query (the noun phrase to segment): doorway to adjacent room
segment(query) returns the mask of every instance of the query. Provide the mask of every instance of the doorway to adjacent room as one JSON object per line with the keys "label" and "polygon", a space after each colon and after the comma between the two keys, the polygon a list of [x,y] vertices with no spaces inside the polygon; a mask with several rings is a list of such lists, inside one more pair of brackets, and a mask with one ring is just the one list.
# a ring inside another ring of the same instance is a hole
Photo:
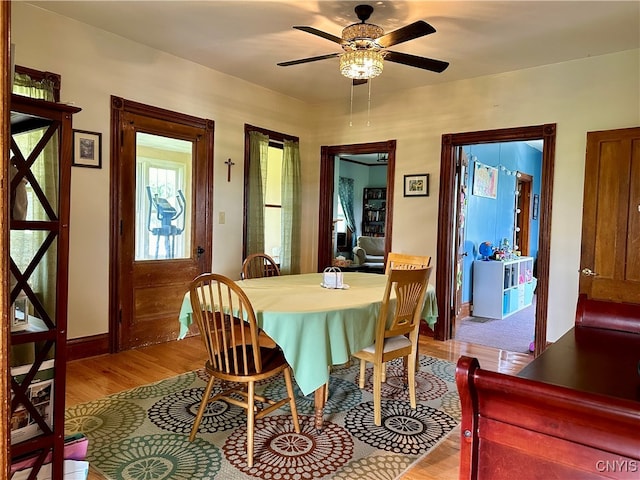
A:
{"label": "doorway to adjacent room", "polygon": [[552,195],[556,129],[555,124],[542,125],[495,130],[443,135],[442,142],[437,260],[437,274],[439,279],[449,279],[436,283],[439,317],[435,332],[435,339],[445,340],[452,338],[455,331],[457,317],[461,310],[461,297],[458,293],[463,284],[459,280],[462,276],[461,268],[464,263],[465,249],[459,237],[460,187],[464,174],[461,170],[460,153],[464,146],[521,141],[542,140],[542,163],[540,177],[540,194],[538,206],[539,222],[539,239],[536,265],[537,277],[537,287],[535,333],[535,355],[541,353],[546,343],[546,314],[548,306],[548,286]]}

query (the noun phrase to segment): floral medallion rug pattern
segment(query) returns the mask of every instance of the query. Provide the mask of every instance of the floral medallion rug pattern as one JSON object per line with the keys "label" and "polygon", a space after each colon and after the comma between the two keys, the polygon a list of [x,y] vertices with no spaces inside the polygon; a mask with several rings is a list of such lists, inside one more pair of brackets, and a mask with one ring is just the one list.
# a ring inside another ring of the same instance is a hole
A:
{"label": "floral medallion rug pattern", "polygon": [[[382,425],[378,427],[373,421],[372,368],[368,365],[366,387],[362,390],[356,385],[360,364],[355,362],[334,369],[331,376],[323,430],[319,433],[314,426],[313,394],[305,397],[296,387],[296,402],[302,432],[295,433],[287,406],[255,422],[254,467],[248,468],[246,462],[246,417],[242,409],[221,401],[209,404],[195,441],[190,444],[188,437],[206,384],[207,374],[200,370],[68,408],[66,412],[66,434],[82,432],[89,438],[88,462],[109,480],[136,480],[261,479],[272,480],[339,479],[394,479],[419,457],[443,440],[460,421],[460,406],[454,379],[455,364],[421,355],[417,375],[417,409],[410,409],[408,390],[402,379],[402,362],[398,360],[387,364],[387,380],[382,389]],[[276,397],[287,395],[282,377],[258,385],[266,395]]]}

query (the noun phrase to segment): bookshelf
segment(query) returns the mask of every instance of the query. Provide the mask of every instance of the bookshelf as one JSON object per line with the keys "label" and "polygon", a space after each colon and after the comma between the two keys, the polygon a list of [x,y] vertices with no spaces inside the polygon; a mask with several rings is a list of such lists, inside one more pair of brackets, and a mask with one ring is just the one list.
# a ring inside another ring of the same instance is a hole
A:
{"label": "bookshelf", "polygon": [[33,459],[35,473],[48,464],[53,480],[63,479],[66,339],[70,182],[72,154],[72,115],[81,110],[76,107],[15,95],[11,97],[11,157],[9,258],[10,270],[10,314],[11,464]]}
{"label": "bookshelf", "polygon": [[367,236],[381,237],[385,235],[386,209],[386,188],[364,188],[363,193],[363,208],[362,231],[362,235]]}

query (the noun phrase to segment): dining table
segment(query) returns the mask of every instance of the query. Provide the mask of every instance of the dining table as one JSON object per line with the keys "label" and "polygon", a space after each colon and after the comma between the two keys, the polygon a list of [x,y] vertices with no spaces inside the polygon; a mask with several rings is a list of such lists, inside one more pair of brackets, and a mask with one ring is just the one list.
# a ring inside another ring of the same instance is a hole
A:
{"label": "dining table", "polygon": [[[246,294],[254,309],[258,326],[279,346],[292,369],[297,385],[304,396],[314,393],[315,425],[318,430],[322,429],[327,382],[330,375],[330,366],[348,363],[352,354],[374,343],[376,322],[381,306],[387,279],[387,275],[359,272],[343,272],[343,289],[323,288],[323,273],[311,273],[240,280],[236,282]],[[428,285],[421,317],[432,329],[437,319],[437,305],[434,286]],[[186,338],[192,323],[190,295],[186,292],[179,315],[180,329],[179,339]],[[392,294],[391,302],[396,301]]]}

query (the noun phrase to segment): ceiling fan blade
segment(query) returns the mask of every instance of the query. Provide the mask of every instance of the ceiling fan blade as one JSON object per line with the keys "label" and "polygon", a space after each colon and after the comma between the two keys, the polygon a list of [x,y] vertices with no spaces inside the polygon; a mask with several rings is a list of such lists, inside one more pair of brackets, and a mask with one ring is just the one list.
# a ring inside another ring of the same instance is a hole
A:
{"label": "ceiling fan blade", "polygon": [[420,20],[391,32],[384,35],[376,40],[381,47],[385,48],[433,33],[436,31],[434,27],[424,21]]}
{"label": "ceiling fan blade", "polygon": [[324,55],[319,56],[306,58],[302,59],[289,61],[281,62],[276,65],[281,66],[288,66],[317,61],[332,58],[338,57],[341,53],[334,53],[330,54]]}
{"label": "ceiling fan blade", "polygon": [[317,29],[313,27],[303,26],[294,26],[293,28],[318,36],[339,44],[342,44],[343,42],[342,38],[336,36],[322,31]]}
{"label": "ceiling fan blade", "polygon": [[391,51],[386,51],[384,59],[391,62],[398,63],[431,71],[439,73],[443,72],[449,65],[449,63],[444,61],[402,53]]}

